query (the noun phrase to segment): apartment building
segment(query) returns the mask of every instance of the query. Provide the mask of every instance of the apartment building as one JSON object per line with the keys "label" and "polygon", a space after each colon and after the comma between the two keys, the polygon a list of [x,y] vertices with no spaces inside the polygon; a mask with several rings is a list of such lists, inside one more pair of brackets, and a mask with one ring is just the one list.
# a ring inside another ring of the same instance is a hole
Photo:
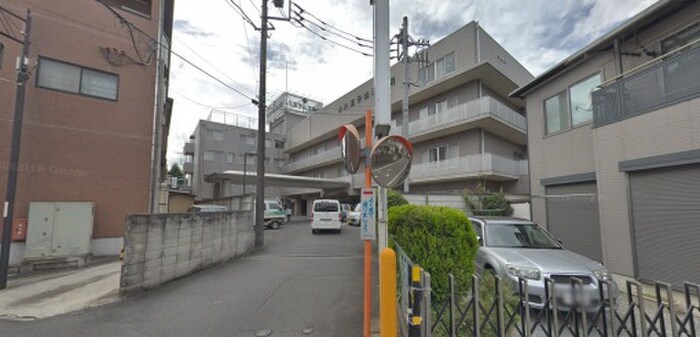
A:
{"label": "apartment building", "polygon": [[[257,175],[257,130],[250,127],[257,124],[257,119],[243,116],[229,116],[226,123],[210,120],[200,120],[188,142],[184,145],[185,161],[183,168],[187,181],[191,183],[191,192],[195,197],[195,201],[223,198],[236,195],[255,192],[255,185],[252,178],[250,184],[233,184],[229,182],[207,182],[206,177],[212,174],[230,170],[243,171],[253,176]],[[279,173],[285,162],[285,156],[283,151],[285,144],[285,136],[272,133],[266,133],[265,168],[266,173]],[[281,190],[277,187],[271,186],[265,189],[265,196],[275,197],[279,195]]]}
{"label": "apartment building", "polygon": [[[46,1],[4,0],[0,6],[22,18],[30,9],[32,22],[28,60],[31,77],[27,80],[19,164],[14,219],[27,219],[31,202],[88,202],[94,204],[93,225],[90,247],[92,255],[118,255],[123,242],[124,220],[127,214],[148,212],[156,207],[164,164],[163,154],[172,102],[167,96],[169,42],[172,30],[173,0],[108,0],[109,7],[95,0]],[[4,15],[5,23],[0,29],[4,34],[0,34],[0,162],[0,191],[5,192],[10,163],[9,158],[16,89],[16,61],[21,54],[22,46],[8,37],[24,38],[19,32],[24,25],[13,16]],[[25,242],[14,242],[11,247],[11,264],[19,263],[24,256]],[[122,25],[116,14],[132,23],[133,27]],[[59,244],[52,252],[62,253],[66,248]],[[152,43],[149,37],[159,40],[161,45]],[[54,238],[63,234],[56,228]]]}
{"label": "apartment building", "polygon": [[567,247],[603,262],[614,272],[642,279],[666,281],[678,286],[684,281],[700,282],[700,269],[696,267],[700,257],[700,227],[698,223],[700,203],[700,57],[700,1],[660,1],[617,27],[515,91],[511,96],[526,99],[533,218],[560,237]]}
{"label": "apartment building", "polygon": [[[428,57],[429,62],[421,65],[411,63],[408,81],[420,84],[411,87],[409,95],[409,121],[407,134],[402,129],[402,102],[403,64],[397,64],[391,67],[391,89],[392,133],[405,135],[414,143],[415,155],[409,181],[409,194],[444,194],[461,195],[465,188],[474,189],[479,182],[492,191],[502,190],[512,199],[527,199],[528,191],[527,150],[527,126],[522,99],[507,96],[510,92],[533,79],[531,74],[475,22],[471,22],[423,51]],[[359,174],[351,177],[342,169],[337,131],[342,124],[351,123],[357,126],[364,140],[364,113],[374,105],[374,91],[371,79],[289,128],[285,151],[289,157],[283,172],[287,174],[343,180],[351,187],[321,190],[310,188],[288,194],[296,201],[296,214],[305,214],[312,200],[321,197],[334,197],[349,201],[356,201],[364,180]]]}

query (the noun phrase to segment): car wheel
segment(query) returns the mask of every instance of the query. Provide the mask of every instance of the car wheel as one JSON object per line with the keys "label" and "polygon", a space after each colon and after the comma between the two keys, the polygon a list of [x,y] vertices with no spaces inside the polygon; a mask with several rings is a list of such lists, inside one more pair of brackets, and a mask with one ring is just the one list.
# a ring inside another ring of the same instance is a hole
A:
{"label": "car wheel", "polygon": [[278,221],[272,221],[270,225],[271,229],[275,230],[279,229],[280,225]]}
{"label": "car wheel", "polygon": [[342,233],[341,232],[341,229],[337,229],[336,232],[338,234]]}
{"label": "car wheel", "polygon": [[316,229],[312,229],[312,234],[317,234],[317,230]]}

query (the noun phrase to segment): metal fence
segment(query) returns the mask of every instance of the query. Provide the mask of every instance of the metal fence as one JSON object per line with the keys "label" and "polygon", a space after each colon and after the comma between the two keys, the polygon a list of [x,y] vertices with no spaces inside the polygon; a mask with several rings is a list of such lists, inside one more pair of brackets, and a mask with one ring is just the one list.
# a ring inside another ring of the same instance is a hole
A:
{"label": "metal fence", "polygon": [[[529,281],[521,278],[514,284],[497,276],[481,277],[474,275],[469,284],[456,284],[454,276],[450,274],[447,294],[440,298],[431,290],[430,275],[420,268],[422,283],[418,287],[410,281],[410,270],[416,266],[401,248],[397,247],[400,293],[399,300],[400,336],[491,337],[582,337],[587,336],[616,337],[700,337],[700,285],[688,282],[683,285],[683,302],[674,302],[674,292],[671,285],[659,282],[653,284],[654,294],[644,295],[643,285],[635,281],[626,281],[623,294],[617,297],[611,296],[612,282],[598,279],[598,295],[589,303],[582,295],[587,282],[573,276],[565,283],[547,277],[544,282],[544,296],[535,309]],[[412,315],[421,315],[423,326],[419,329],[412,329]],[[415,296],[422,298],[419,304],[420,308],[415,307]]]}
{"label": "metal fence", "polygon": [[695,97],[700,96],[700,48],[696,48],[676,54],[643,70],[601,88],[592,93],[594,120],[594,126],[598,127],[651,111]]}

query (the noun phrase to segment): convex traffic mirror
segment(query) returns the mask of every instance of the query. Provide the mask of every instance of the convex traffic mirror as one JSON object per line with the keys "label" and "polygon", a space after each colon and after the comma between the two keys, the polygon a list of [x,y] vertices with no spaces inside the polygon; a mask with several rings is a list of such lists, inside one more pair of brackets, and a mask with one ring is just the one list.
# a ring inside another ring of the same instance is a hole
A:
{"label": "convex traffic mirror", "polygon": [[404,137],[392,135],[383,138],[376,143],[372,150],[370,157],[372,175],[376,183],[381,186],[388,188],[394,188],[400,186],[409,175],[412,161],[413,150],[410,142]]}
{"label": "convex traffic mirror", "polygon": [[343,164],[344,167],[349,174],[354,174],[358,170],[360,166],[362,147],[358,130],[354,125],[346,124],[341,127],[339,134],[339,139],[341,143],[341,148]]}

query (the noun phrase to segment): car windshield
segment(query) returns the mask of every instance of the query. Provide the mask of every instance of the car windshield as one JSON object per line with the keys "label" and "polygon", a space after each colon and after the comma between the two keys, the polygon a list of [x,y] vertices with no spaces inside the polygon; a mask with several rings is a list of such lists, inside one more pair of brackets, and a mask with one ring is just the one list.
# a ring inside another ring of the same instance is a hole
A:
{"label": "car windshield", "polygon": [[274,203],[270,203],[269,205],[269,209],[274,210],[280,210],[282,209],[280,205],[279,207],[279,204]]}
{"label": "car windshield", "polygon": [[314,206],[314,211],[317,212],[337,212],[338,210],[338,205],[337,203],[329,202],[317,202]]}
{"label": "car windshield", "polygon": [[528,248],[551,249],[562,249],[558,242],[536,224],[489,224],[486,228],[486,245],[490,247]]}

